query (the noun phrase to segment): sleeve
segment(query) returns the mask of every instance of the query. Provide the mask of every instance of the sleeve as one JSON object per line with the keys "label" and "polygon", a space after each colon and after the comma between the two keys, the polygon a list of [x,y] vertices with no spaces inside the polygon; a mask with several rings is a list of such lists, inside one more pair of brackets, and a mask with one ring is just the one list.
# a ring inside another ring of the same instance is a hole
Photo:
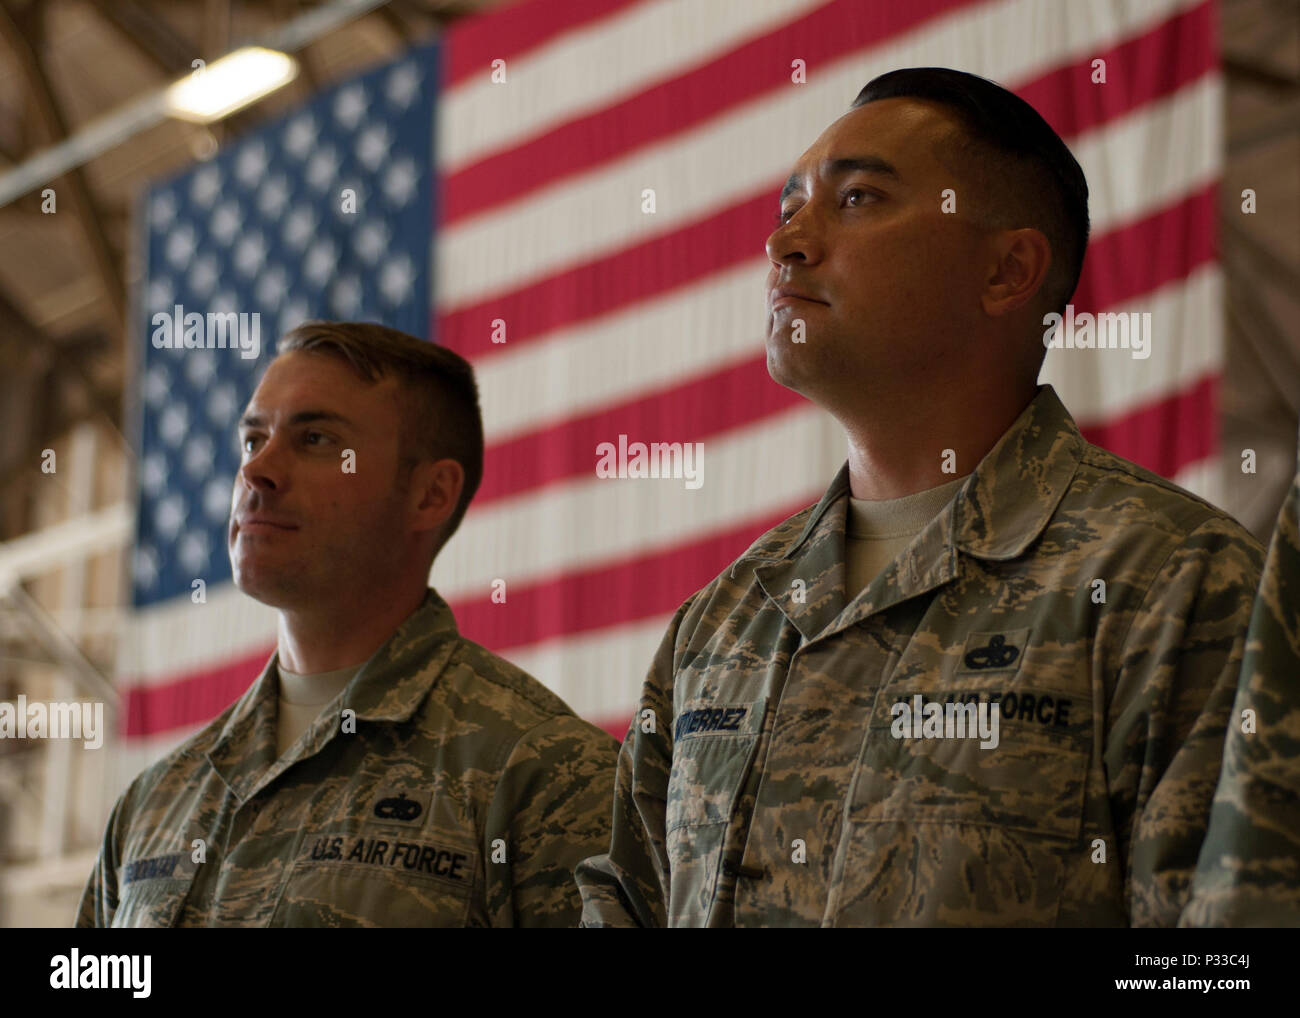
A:
{"label": "sleeve", "polygon": [[694,597],[681,606],[665,634],[643,686],[641,698],[619,755],[613,805],[612,829],[607,853],[587,859],[577,867],[576,876],[583,900],[582,927],[665,927],[671,874],[666,849],[666,802],[672,759],[673,692],[677,635]]}
{"label": "sleeve", "polygon": [[1237,695],[1229,720],[1221,775],[1191,895],[1180,926],[1300,926],[1300,478],[1297,474],[1278,519],[1252,615]]}
{"label": "sleeve", "polygon": [[1187,899],[1221,764],[1224,732],[1242,658],[1253,595],[1260,572],[1262,549],[1237,523],[1217,515],[1198,526],[1173,549],[1150,583],[1123,645],[1121,664],[1109,711],[1104,750],[1113,816],[1120,841],[1130,922],[1134,926],[1174,927]]}
{"label": "sleeve", "polygon": [[128,791],[119,797],[109,816],[98,856],[83,891],[73,928],[100,928],[110,926],[118,904],[119,833],[124,821]]}
{"label": "sleeve", "polygon": [[582,903],[572,874],[577,863],[606,842],[610,831],[609,808],[617,757],[617,742],[608,733],[573,715],[557,715],[530,729],[512,748],[489,805],[483,847],[486,877],[486,910],[492,925],[532,927],[573,927],[578,925]]}

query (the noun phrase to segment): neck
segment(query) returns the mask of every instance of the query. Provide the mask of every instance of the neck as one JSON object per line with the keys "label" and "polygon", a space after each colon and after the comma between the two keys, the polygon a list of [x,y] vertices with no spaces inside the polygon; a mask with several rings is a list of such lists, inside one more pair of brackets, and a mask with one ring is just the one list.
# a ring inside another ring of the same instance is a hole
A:
{"label": "neck", "polygon": [[394,632],[421,604],[426,588],[422,583],[418,588],[412,587],[385,597],[368,590],[353,598],[330,603],[313,605],[308,609],[280,609],[277,648],[280,663],[291,672],[311,675],[363,664],[391,637]]}
{"label": "neck", "polygon": [[971,473],[1033,399],[1037,389],[994,384],[979,386],[964,381],[945,387],[918,388],[883,399],[873,397],[870,406],[857,406],[850,412],[836,414],[846,433],[852,498],[875,501],[899,498],[936,487]]}

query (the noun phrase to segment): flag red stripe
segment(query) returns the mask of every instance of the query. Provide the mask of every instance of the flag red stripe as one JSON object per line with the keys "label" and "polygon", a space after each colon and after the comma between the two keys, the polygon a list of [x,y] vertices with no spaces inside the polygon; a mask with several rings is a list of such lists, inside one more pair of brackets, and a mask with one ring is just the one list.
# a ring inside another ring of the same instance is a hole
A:
{"label": "flag red stripe", "polygon": [[1200,461],[1212,455],[1218,448],[1217,430],[1218,416],[1217,398],[1219,375],[1211,374],[1203,377],[1172,399],[1158,400],[1106,421],[1092,424],[1079,422],[1080,430],[1089,441],[1166,478],[1174,476],[1182,466]]}
{"label": "flag red stripe", "polygon": [[[753,356],[676,385],[618,404],[546,425],[488,446],[482,483],[474,504],[479,506],[593,472],[597,444],[617,441],[619,434],[629,435],[629,441],[658,442],[698,441],[783,411],[803,398],[769,380],[761,337],[755,336]],[[1076,312],[1105,310],[1187,276],[1194,269],[1213,260],[1214,187],[1208,187],[1129,226],[1098,238],[1090,247],[1080,284],[1073,301]],[[1199,457],[1170,464],[1172,473]],[[614,278],[635,279],[633,271],[621,270]],[[1195,425],[1202,430],[1213,428],[1212,418]],[[701,245],[718,233],[701,236]]]}
{"label": "flag red stripe", "polygon": [[[1145,105],[1173,93],[1219,66],[1214,2],[1209,1],[1176,14],[1141,35],[1125,40],[1108,50],[1091,53],[1077,63],[1058,68],[1015,88],[1015,92],[1032,105],[1062,137],[1069,138],[1117,119]],[[1094,82],[1093,60],[1105,60],[1106,83]]]}
{"label": "flag red stripe", "polygon": [[494,649],[528,645],[552,638],[569,637],[611,626],[626,624],[674,611],[687,596],[704,586],[760,536],[809,504],[807,500],[762,518],[662,549],[638,553],[596,567],[566,572],[540,582],[510,587],[506,604],[492,603],[490,591],[478,599],[457,599],[452,605],[461,631],[467,637]]}
{"label": "flag red stripe", "polygon": [[243,656],[211,667],[182,674],[168,683],[152,686],[134,686],[127,690],[124,712],[125,734],[129,737],[147,736],[207,722],[216,717],[240,696],[257,677],[274,649],[273,645],[262,652]]}

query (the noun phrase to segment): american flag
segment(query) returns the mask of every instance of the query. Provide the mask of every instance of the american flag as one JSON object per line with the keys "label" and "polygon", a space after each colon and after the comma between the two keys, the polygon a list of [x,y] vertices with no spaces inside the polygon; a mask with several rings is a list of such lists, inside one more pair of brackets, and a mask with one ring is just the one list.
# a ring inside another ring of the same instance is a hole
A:
{"label": "american flag", "polygon": [[[765,252],[780,189],[794,162],[874,75],[903,66],[944,65],[994,78],[1032,103],[1072,147],[1090,182],[1093,235],[1074,309],[1150,312],[1154,331],[1149,359],[1092,350],[1051,350],[1044,372],[1091,440],[1217,501],[1216,389],[1223,362],[1222,279],[1215,255],[1215,184],[1220,173],[1222,109],[1214,3],[1203,0],[916,0],[905,4],[839,0],[532,0],[459,22],[440,40],[436,110],[426,104],[423,128],[377,98],[403,65],[428,74],[435,56],[414,54],[361,80],[372,103],[354,126],[331,122],[347,84],[312,103],[319,132],[304,159],[284,151],[300,113],[150,194],[148,304],[189,287],[205,254],[234,259],[253,219],[268,222],[255,272],[222,261],[214,274],[247,310],[268,278],[286,280],[268,319],[279,330],[298,314],[377,319],[451,346],[476,365],[488,438],[484,482],[461,528],[436,561],[431,581],[453,606],[462,632],[539,677],[580,713],[621,735],[671,612],[769,527],[818,499],[847,454],[842,433],[826,413],[768,379],[763,348]],[[230,588],[223,527],[234,467],[233,421],[252,369],[225,353],[208,369],[184,366],[155,381],[146,361],[136,608],[121,670],[128,696],[129,770],[185,737],[246,689],[273,647],[274,614]],[[433,217],[403,211],[374,263],[352,253],[372,211],[340,224],[313,189],[312,160],[326,146],[339,152],[340,167],[318,170],[335,193],[349,171],[371,189],[405,155],[417,160],[418,199]],[[596,447],[623,435],[636,442],[703,442],[704,483],[696,490],[678,480],[597,478]],[[308,243],[336,243],[340,254],[307,291],[308,258],[282,241],[297,208],[315,224]],[[410,257],[418,291],[402,306],[384,303],[387,260]],[[248,199],[240,198],[238,169],[260,138],[269,159]],[[361,132],[382,130],[393,146],[374,173],[356,155]],[[166,268],[166,252],[185,228],[204,234],[178,269]],[[208,602],[190,603],[191,563],[207,554]],[[216,238],[217,206],[241,203],[231,245]],[[263,213],[260,200],[271,179],[284,180],[283,209]],[[193,190],[216,169],[215,200],[199,211]],[[153,208],[166,193],[176,206],[165,224]],[[409,137],[436,122],[434,146]],[[410,250],[396,238],[419,219]],[[434,101],[427,79],[417,101]]]}

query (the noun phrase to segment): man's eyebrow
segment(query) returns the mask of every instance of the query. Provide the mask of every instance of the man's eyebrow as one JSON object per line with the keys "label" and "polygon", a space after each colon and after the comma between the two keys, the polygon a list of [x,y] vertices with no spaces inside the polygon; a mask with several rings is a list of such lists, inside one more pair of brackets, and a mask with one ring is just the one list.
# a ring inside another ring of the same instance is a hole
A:
{"label": "man's eyebrow", "polygon": [[[900,174],[892,164],[878,156],[856,156],[838,158],[823,163],[823,177],[834,178],[853,172],[861,172],[890,177],[896,181],[901,180]],[[781,192],[779,201],[783,202],[793,192],[801,188],[802,176],[797,171],[789,176]]]}
{"label": "man's eyebrow", "polygon": [[[355,423],[348,418],[336,412],[323,410],[305,410],[296,413],[291,416],[288,423],[292,425],[321,422],[330,422],[339,423],[351,428],[356,428]],[[262,416],[246,412],[241,417],[238,425],[240,429],[265,427],[265,420]]]}

